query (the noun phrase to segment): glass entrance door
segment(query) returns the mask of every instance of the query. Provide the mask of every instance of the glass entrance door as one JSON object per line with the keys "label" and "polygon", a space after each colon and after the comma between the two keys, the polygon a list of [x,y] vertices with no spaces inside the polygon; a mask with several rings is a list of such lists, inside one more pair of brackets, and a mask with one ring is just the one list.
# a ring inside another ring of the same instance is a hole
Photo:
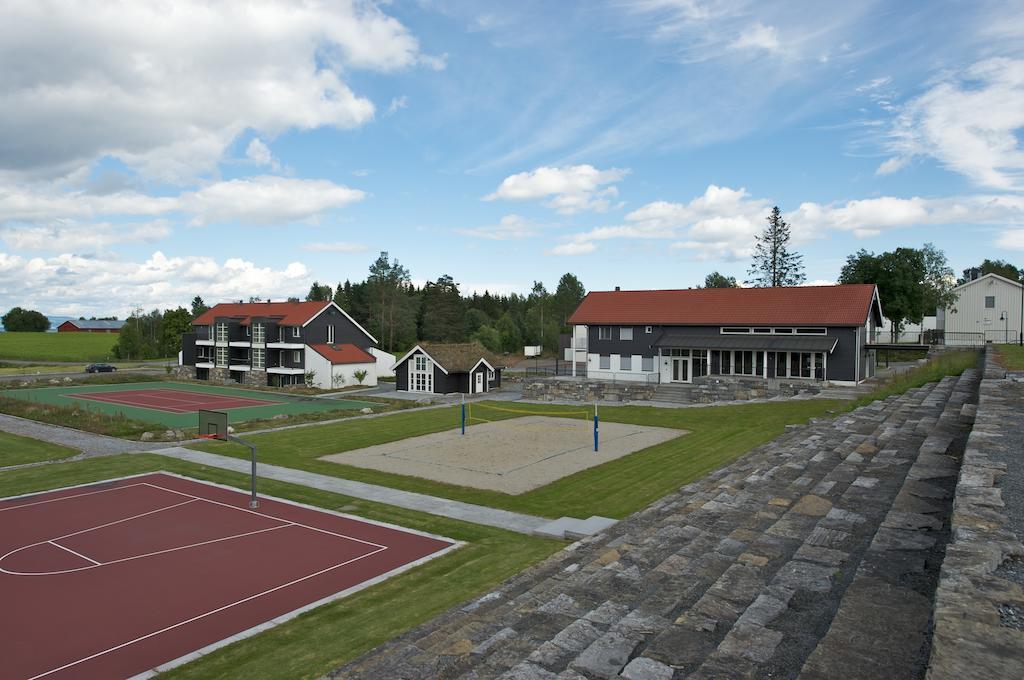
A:
{"label": "glass entrance door", "polygon": [[672,362],[672,382],[690,382],[690,359],[681,357],[673,357]]}

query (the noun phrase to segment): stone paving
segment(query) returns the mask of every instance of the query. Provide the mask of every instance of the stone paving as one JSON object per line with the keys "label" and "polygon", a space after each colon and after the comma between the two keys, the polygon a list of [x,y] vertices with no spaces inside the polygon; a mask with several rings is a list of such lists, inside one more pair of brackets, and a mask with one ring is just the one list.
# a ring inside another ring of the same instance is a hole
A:
{"label": "stone paving", "polygon": [[978,372],[969,371],[959,378],[950,378],[836,417],[798,426],[728,466],[668,496],[601,533],[578,542],[501,585],[498,590],[452,610],[332,672],[330,678],[502,678],[508,680],[550,680],[728,678],[920,677],[927,659],[930,598],[948,529],[949,499],[972,414]]}

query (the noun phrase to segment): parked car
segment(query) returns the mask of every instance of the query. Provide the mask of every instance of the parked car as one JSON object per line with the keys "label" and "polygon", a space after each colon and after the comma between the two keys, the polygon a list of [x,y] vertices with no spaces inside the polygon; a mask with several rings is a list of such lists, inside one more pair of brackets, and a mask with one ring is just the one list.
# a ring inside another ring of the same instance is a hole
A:
{"label": "parked car", "polygon": [[113,365],[101,363],[87,365],[85,369],[85,373],[88,373],[116,372],[117,368]]}

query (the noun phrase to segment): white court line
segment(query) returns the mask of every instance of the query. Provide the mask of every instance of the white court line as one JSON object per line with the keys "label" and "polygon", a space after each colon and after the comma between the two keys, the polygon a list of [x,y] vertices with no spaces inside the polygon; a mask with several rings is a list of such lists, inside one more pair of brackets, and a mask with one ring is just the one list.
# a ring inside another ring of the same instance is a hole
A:
{"label": "white court line", "polygon": [[253,600],[315,577],[379,553],[386,548],[381,548],[305,576],[234,602],[147,634],[61,666],[31,677],[27,680],[35,680],[72,667],[126,647],[133,644],[172,630]]}
{"label": "white court line", "polygon": [[[47,576],[64,574],[93,569],[102,566],[107,566],[179,551],[254,535],[289,527],[294,525],[287,523],[271,527],[209,540],[162,550],[101,563],[97,562],[92,566],[88,566],[56,571],[44,572],[12,572],[0,567],[0,572],[16,576]],[[35,544],[31,546],[26,546],[7,554],[9,555],[41,544]],[[7,555],[0,558],[1,562]]]}
{"label": "white court line", "polygon": [[389,547],[362,539],[293,521],[267,514],[268,513],[258,512],[245,508],[238,507],[230,504],[202,497],[144,482],[143,484],[158,489],[174,493],[197,500],[204,501],[239,511],[284,522],[288,522],[293,525],[344,539],[362,543],[371,546],[382,549]]}
{"label": "white court line", "polygon": [[[97,491],[89,492],[29,503],[7,507],[0,508],[0,512],[19,509],[49,503],[88,496],[140,486],[147,485],[144,483],[137,483],[104,489]],[[58,492],[59,490],[54,490],[37,492],[38,494]],[[94,486],[100,482],[92,482],[83,486]],[[1,500],[9,500],[7,499],[0,499]]]}
{"label": "white court line", "polygon": [[95,565],[100,565],[101,563],[71,549],[59,544],[52,540],[46,542],[56,547],[66,551],[81,558],[93,563]]}

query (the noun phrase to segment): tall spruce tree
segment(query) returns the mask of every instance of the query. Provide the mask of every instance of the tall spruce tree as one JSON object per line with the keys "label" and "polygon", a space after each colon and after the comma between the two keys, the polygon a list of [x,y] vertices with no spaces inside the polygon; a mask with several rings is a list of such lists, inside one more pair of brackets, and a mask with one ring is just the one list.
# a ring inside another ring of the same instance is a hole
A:
{"label": "tall spruce tree", "polygon": [[797,286],[805,280],[801,254],[789,251],[788,244],[791,238],[790,225],[783,220],[780,209],[775,205],[767,219],[767,225],[762,233],[756,237],[757,243],[753,257],[753,263],[748,273],[751,278],[744,283],[758,287]]}

